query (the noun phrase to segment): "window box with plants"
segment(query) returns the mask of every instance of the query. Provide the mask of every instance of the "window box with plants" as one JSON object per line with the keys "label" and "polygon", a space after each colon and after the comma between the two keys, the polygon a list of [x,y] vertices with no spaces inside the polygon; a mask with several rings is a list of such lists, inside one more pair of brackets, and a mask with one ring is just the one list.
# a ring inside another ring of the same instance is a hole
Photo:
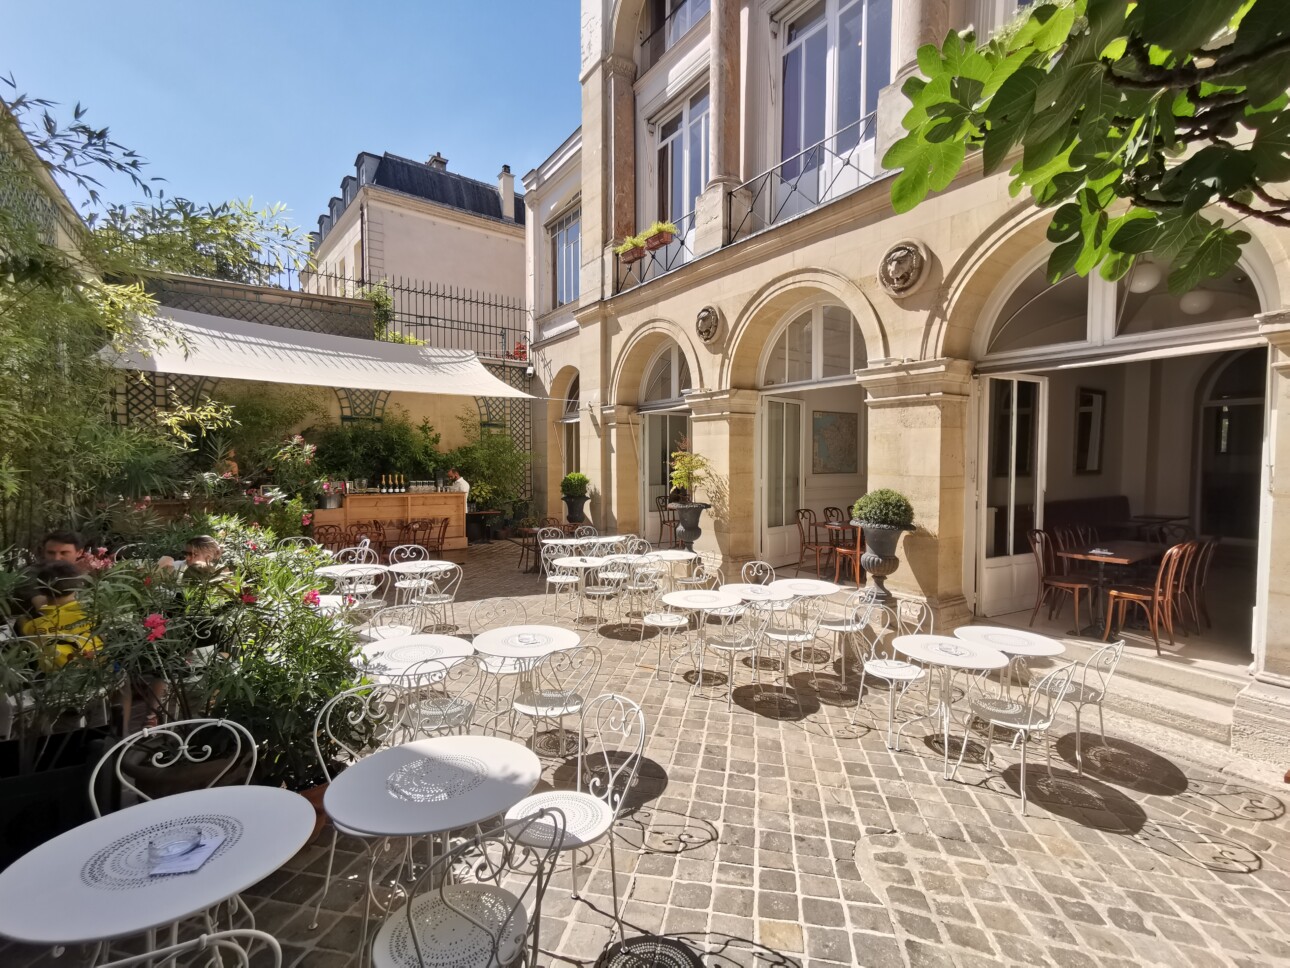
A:
{"label": "window box with plants", "polygon": [[893,596],[885,587],[885,579],[898,568],[900,561],[896,554],[897,543],[902,532],[914,530],[914,511],[911,504],[902,494],[888,488],[869,492],[856,501],[852,508],[852,524],[862,528],[865,550],[861,558],[861,565],[876,582],[875,600],[883,604],[891,601]]}
{"label": "window box with plants", "polygon": [[711,508],[711,504],[694,500],[697,490],[707,480],[710,464],[705,457],[687,450],[678,450],[671,455],[670,483],[672,488],[672,498],[667,506],[677,511],[678,524],[675,537],[688,550],[693,551],[693,545],[701,535],[700,518],[703,510]]}
{"label": "window box with plants", "polygon": [[614,250],[622,264],[629,265],[642,260],[646,253],[645,240],[639,236],[632,235],[625,238]]}
{"label": "window box with plants", "polygon": [[560,485],[563,500],[566,506],[566,516],[569,523],[580,524],[586,521],[584,508],[588,498],[589,480],[587,476],[579,472],[571,472],[562,479]]}
{"label": "window box with plants", "polygon": [[673,223],[656,221],[646,230],[637,237],[642,241],[645,249],[651,252],[669,245],[675,240],[677,229]]}

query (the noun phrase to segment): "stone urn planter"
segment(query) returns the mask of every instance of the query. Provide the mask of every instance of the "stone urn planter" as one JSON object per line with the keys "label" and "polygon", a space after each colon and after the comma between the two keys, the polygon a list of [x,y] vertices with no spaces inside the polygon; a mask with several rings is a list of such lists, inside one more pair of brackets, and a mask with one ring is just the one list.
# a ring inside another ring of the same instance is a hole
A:
{"label": "stone urn planter", "polygon": [[668,504],[668,508],[677,511],[678,524],[676,530],[676,537],[686,550],[693,551],[693,545],[701,536],[700,518],[703,511],[711,507],[709,503],[693,502],[676,502]]}
{"label": "stone urn planter", "polygon": [[901,559],[895,554],[900,534],[907,529],[897,526],[868,523],[853,519],[850,524],[862,528],[865,549],[859,562],[867,574],[875,580],[874,602],[885,605],[895,598],[885,586],[885,579],[898,569]]}
{"label": "stone urn planter", "polygon": [[568,522],[576,524],[580,524],[586,521],[585,510],[585,506],[589,498],[585,496],[578,497],[572,496],[567,496],[562,498],[566,506],[566,515]]}

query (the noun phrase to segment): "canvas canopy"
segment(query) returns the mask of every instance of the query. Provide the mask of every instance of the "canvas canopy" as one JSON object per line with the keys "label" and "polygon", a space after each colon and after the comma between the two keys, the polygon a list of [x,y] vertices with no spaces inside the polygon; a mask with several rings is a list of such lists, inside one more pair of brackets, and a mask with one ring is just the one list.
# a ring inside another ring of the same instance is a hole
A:
{"label": "canvas canopy", "polygon": [[103,355],[120,369],[289,384],[495,398],[530,398],[529,394],[509,386],[488,372],[473,352],[391,343],[297,330],[166,307],[144,327],[145,340],[155,336],[162,344],[149,350],[104,348]]}

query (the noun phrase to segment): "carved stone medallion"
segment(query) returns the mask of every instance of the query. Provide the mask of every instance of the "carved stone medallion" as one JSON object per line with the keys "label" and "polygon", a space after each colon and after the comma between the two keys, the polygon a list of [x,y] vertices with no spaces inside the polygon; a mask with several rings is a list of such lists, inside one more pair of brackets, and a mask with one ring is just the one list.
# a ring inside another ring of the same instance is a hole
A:
{"label": "carved stone medallion", "polygon": [[696,320],[696,333],[705,344],[713,342],[717,337],[720,327],[720,316],[718,310],[711,306],[706,306],[699,311]]}
{"label": "carved stone medallion", "polygon": [[894,297],[900,298],[911,295],[919,289],[925,277],[928,260],[927,249],[920,243],[913,240],[904,240],[892,246],[883,257],[878,272],[879,282],[887,293]]}

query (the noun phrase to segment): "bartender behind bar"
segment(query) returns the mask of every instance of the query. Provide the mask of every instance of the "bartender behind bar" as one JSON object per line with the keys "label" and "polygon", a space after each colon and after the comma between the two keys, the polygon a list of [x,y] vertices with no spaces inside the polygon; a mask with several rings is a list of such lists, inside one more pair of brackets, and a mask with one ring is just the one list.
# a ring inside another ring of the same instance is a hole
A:
{"label": "bartender behind bar", "polygon": [[470,485],[468,481],[461,476],[456,467],[448,469],[447,476],[450,482],[447,490],[464,493],[468,496],[470,491]]}

